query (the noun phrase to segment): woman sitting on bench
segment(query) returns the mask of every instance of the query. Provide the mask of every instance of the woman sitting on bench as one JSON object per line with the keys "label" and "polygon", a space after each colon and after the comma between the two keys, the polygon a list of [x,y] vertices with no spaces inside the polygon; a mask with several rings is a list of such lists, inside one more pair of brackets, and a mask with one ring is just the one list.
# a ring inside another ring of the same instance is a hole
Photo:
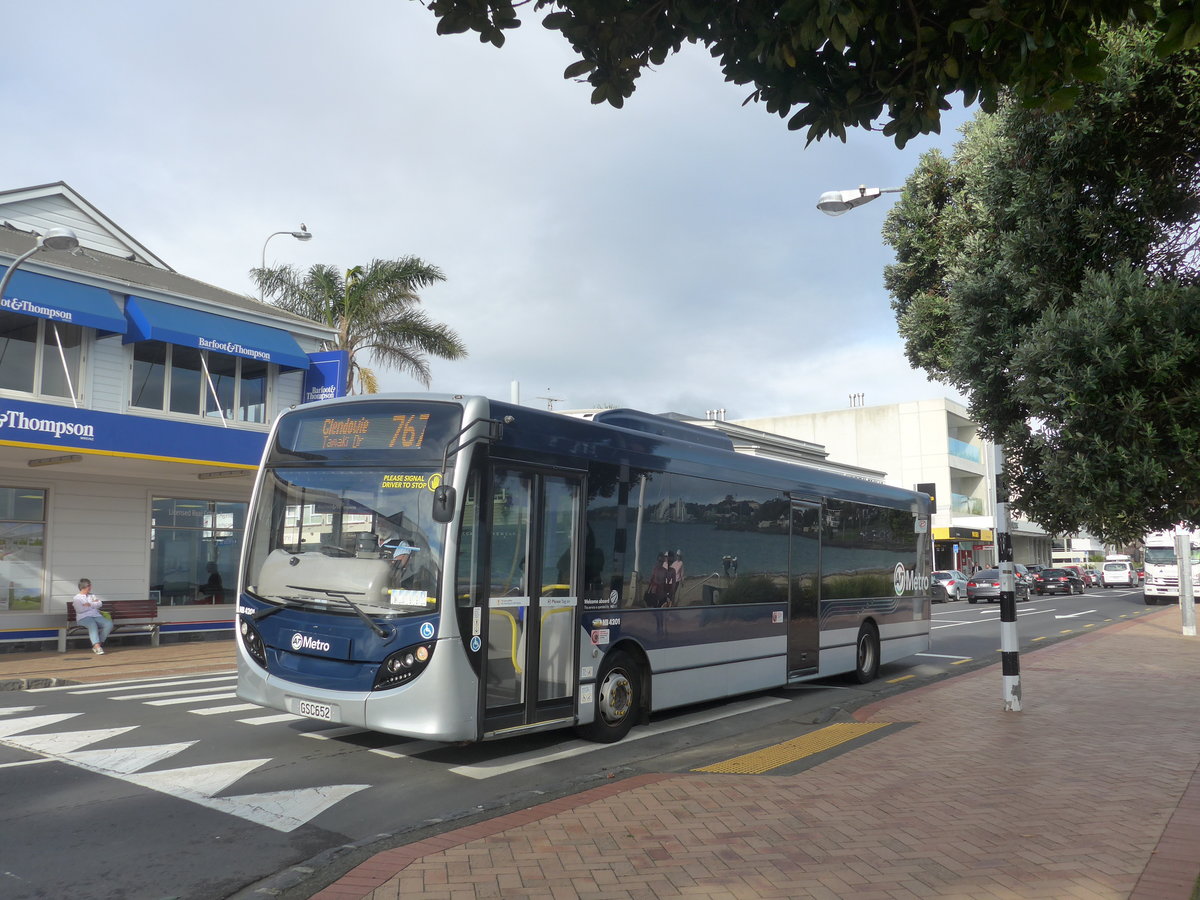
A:
{"label": "woman sitting on bench", "polygon": [[93,643],[93,652],[98,655],[104,655],[103,644],[113,629],[113,622],[101,613],[100,609],[104,602],[97,597],[92,596],[92,582],[85,577],[78,582],[79,592],[73,599],[77,622],[86,628]]}

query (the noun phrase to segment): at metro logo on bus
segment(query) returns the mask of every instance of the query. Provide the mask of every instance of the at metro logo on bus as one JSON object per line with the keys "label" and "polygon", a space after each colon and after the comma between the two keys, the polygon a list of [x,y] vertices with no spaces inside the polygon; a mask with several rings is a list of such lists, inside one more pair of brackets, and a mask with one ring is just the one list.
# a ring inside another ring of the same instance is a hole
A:
{"label": "at metro logo on bus", "polygon": [[329,642],[300,633],[295,633],[291,639],[291,646],[294,651],[298,651],[304,649],[327,653],[331,651],[331,646]]}

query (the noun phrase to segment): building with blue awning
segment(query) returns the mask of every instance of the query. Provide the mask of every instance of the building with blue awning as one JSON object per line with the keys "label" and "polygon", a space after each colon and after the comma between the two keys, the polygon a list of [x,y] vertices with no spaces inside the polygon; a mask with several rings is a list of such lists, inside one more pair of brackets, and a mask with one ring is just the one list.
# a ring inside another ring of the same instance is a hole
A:
{"label": "building with blue awning", "polygon": [[123,338],[125,343],[153,340],[274,363],[284,369],[301,370],[309,368],[309,359],[294,337],[287,331],[181,306],[130,295],[126,298],[125,315],[129,326]]}
{"label": "building with blue awning", "polygon": [[243,529],[252,482],[271,422],[279,410],[301,402],[311,358],[334,333],[330,327],[179,273],[66,184],[56,183],[0,192],[0,274],[52,227],[69,227],[81,240],[78,251],[40,251],[19,265],[0,298],[0,642],[54,641],[80,577],[91,578],[101,598],[157,598],[165,634],[230,629]]}

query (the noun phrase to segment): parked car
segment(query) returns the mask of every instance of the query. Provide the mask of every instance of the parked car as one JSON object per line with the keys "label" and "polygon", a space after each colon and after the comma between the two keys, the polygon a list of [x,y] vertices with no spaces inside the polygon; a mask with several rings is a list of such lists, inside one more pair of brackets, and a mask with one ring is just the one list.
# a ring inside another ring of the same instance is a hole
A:
{"label": "parked car", "polygon": [[[974,604],[980,600],[991,601],[1000,599],[1000,574],[998,569],[986,569],[975,573],[966,583],[968,602]],[[1030,589],[1019,575],[1015,580],[1015,592],[1017,601],[1028,600]]]}
{"label": "parked car", "polygon": [[1014,568],[1017,576],[1020,581],[1025,584],[1027,588],[1032,588],[1035,580],[1034,574],[1027,566],[1018,563],[1014,563]]}
{"label": "parked car", "polygon": [[1089,586],[1093,586],[1098,587],[1102,586],[1102,581],[1101,574],[1098,570],[1091,569],[1085,570],[1085,574],[1088,576],[1089,582]]}
{"label": "parked car", "polygon": [[1072,564],[1067,564],[1059,567],[1075,574],[1080,580],[1084,589],[1090,586],[1090,581],[1084,568],[1078,565]]}
{"label": "parked car", "polygon": [[965,598],[967,578],[965,574],[957,570],[941,570],[932,573],[934,585],[941,588],[941,592],[935,592],[935,597],[940,593],[945,601],[957,601]]}
{"label": "parked car", "polygon": [[1081,578],[1073,571],[1067,568],[1047,568],[1038,573],[1034,590],[1038,595],[1049,594],[1071,594],[1084,592],[1084,584]]}
{"label": "parked car", "polygon": [[1137,572],[1129,562],[1121,561],[1106,561],[1103,565],[1101,571],[1102,582],[1104,587],[1117,586],[1135,587],[1139,584]]}

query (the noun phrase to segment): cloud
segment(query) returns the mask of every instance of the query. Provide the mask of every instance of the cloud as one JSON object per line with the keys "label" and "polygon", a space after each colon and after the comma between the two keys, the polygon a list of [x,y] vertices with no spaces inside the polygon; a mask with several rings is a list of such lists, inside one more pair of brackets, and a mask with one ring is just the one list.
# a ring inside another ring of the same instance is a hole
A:
{"label": "cloud", "polygon": [[[471,353],[462,363],[433,360],[434,390],[508,396],[511,382],[520,381],[523,398],[562,397],[564,406],[615,405],[697,414],[724,407],[731,417],[813,411],[846,405],[849,392],[864,392],[868,405],[954,394],[908,368],[880,277],[890,255],[879,239],[887,198],[835,220],[815,211],[816,196],[831,188],[901,185],[923,149],[950,146],[952,135],[915,141],[902,152],[877,133],[811,145],[758,105],[741,106],[749,90],[725,83],[714,60],[692,46],[644,78],[622,111],[589,104],[589,87],[560,78],[572,52],[559,37],[529,22],[499,51],[467,35],[437,37],[435,18],[418,4],[376,0],[334,5],[313,0],[166,4],[129,0],[117,17],[104,5],[72,3],[68,14],[33,4],[10,11],[9,89],[13,124],[0,151],[9,188],[63,179],[178,270],[229,289],[253,293],[247,270],[260,264],[268,234],[307,224],[315,238],[303,244],[281,235],[266,244],[267,263],[351,265],[413,253],[443,269],[448,281],[423,293],[427,313],[459,330]],[[385,389],[413,390],[411,379],[380,371]]]}

